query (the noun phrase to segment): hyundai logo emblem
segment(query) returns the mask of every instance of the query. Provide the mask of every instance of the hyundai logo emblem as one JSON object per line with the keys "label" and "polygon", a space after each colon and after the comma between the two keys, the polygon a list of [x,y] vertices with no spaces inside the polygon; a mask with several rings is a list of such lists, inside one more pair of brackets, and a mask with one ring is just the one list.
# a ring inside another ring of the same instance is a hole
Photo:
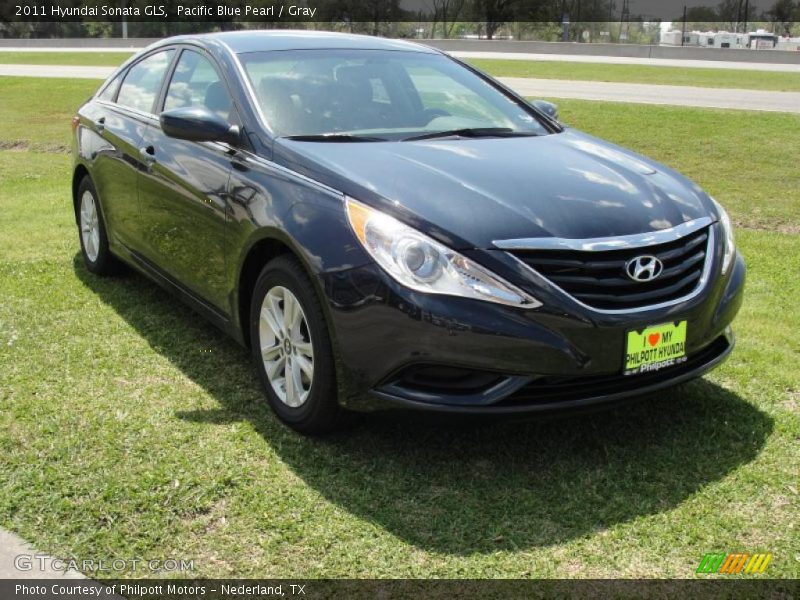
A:
{"label": "hyundai logo emblem", "polygon": [[663,263],[657,257],[650,255],[643,255],[629,260],[625,265],[625,269],[628,277],[634,281],[641,282],[648,282],[657,278],[663,272]]}

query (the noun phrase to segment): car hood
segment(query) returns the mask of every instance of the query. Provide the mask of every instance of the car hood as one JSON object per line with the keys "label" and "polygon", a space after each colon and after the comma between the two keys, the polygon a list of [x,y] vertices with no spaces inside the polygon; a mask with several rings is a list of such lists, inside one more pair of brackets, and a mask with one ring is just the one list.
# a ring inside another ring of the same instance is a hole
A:
{"label": "car hood", "polygon": [[562,133],[536,137],[510,138],[450,139],[407,142],[327,143],[280,141],[284,159],[292,168],[370,204],[389,212],[456,248],[492,248],[492,241],[536,237],[587,238],[620,236],[664,229],[713,213],[710,201],[700,188],[681,175],[650,160],[570,128]]}

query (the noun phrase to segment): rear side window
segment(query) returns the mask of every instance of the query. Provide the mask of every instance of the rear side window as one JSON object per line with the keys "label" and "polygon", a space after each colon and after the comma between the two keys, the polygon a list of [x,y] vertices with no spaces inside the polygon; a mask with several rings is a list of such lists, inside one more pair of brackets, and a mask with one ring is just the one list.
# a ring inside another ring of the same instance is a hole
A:
{"label": "rear side window", "polygon": [[151,113],[163,79],[171,60],[174,50],[167,50],[152,55],[135,64],[130,68],[121,85],[117,99],[118,104],[145,112]]}
{"label": "rear side window", "polygon": [[197,52],[185,50],[181,55],[167,90],[164,108],[166,110],[185,107],[204,107],[216,113],[224,119],[229,120],[232,103],[226,87],[209,59]]}

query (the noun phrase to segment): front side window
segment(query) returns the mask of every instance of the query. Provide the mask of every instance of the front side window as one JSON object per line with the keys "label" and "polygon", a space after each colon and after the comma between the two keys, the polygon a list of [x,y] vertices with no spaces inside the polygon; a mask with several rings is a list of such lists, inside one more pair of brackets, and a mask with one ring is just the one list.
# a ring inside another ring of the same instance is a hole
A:
{"label": "front side window", "polygon": [[229,120],[232,103],[224,83],[208,58],[197,52],[186,50],[181,55],[167,90],[164,108],[166,110],[177,108],[202,106],[216,113],[224,119]]}
{"label": "front side window", "polygon": [[151,113],[162,82],[172,57],[174,50],[166,50],[152,55],[135,64],[130,68],[121,85],[117,99],[118,104],[145,112]]}
{"label": "front side window", "polygon": [[514,133],[547,134],[548,130],[527,107],[510,98],[467,68],[442,55],[417,52],[370,50],[333,50],[328,49],[245,53],[239,55],[267,125],[279,136],[309,136],[331,134],[361,135],[385,139],[402,139],[433,132],[461,129],[500,129]]}
{"label": "front side window", "polygon": [[407,69],[408,74],[414,86],[418,93],[425,110],[431,114],[455,116],[466,121],[480,122],[482,126],[490,126],[513,127],[514,123],[504,114],[505,102],[499,105],[486,98],[455,79],[447,76],[432,66],[428,67],[419,66]]}

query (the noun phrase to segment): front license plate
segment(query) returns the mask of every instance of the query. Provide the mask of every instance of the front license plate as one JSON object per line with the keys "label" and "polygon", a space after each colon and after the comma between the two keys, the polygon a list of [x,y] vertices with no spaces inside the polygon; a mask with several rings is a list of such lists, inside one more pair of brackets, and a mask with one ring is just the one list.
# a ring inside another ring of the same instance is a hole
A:
{"label": "front license plate", "polygon": [[628,331],[627,338],[625,364],[625,375],[656,371],[686,361],[685,350],[687,326],[686,320],[675,323],[669,323],[647,327],[642,330]]}

